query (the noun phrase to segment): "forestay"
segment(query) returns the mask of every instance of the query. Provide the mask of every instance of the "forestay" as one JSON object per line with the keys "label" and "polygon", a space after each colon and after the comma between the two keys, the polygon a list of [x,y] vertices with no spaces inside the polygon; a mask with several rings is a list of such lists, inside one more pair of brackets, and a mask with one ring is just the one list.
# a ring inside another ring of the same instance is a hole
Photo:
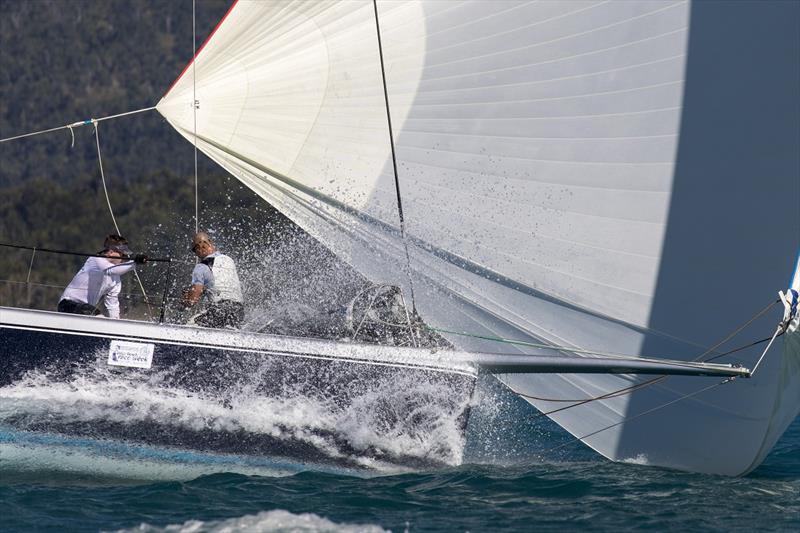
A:
{"label": "forestay", "polygon": [[[237,1],[156,108],[183,135],[214,160],[373,280],[402,286],[411,293],[400,227],[378,41],[380,33],[416,308],[428,323],[450,330],[608,352],[689,360],[713,356],[703,352],[772,300],[785,284],[798,246],[800,218],[796,205],[787,211],[785,198],[798,198],[798,41],[798,5],[693,5],[686,1],[388,2]],[[586,403],[553,416],[555,421],[607,457],[715,473],[740,474],[757,466],[798,411],[799,354],[788,348],[767,358],[755,378],[712,388],[714,378],[671,378],[633,393]],[[565,405],[551,400],[592,398],[637,384],[642,379],[623,375],[500,375],[500,379],[543,411]],[[463,349],[538,354],[540,349],[451,334],[450,340]],[[759,352],[738,353],[752,364]],[[773,322],[753,333],[771,335]]]}

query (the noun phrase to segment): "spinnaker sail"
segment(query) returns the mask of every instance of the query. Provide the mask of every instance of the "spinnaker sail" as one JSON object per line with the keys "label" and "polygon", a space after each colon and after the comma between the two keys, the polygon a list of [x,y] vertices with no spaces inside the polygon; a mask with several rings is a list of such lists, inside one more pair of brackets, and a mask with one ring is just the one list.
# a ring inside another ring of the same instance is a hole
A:
{"label": "spinnaker sail", "polygon": [[[584,350],[695,361],[721,356],[715,344],[769,302],[785,283],[800,243],[800,210],[785,199],[800,197],[799,152],[800,6],[790,3],[691,3],[687,1],[582,1],[519,2],[238,0],[156,108],[180,134],[373,281],[402,286],[421,316],[461,349],[531,355],[554,353],[536,346],[545,343],[568,355]],[[722,384],[719,378],[670,378],[647,385],[634,375],[497,373],[499,379],[545,413],[573,398],[576,406],[551,415],[555,421],[606,457],[711,473],[742,474],[756,467],[800,410],[800,351],[796,335],[787,335],[751,379]],[[755,363],[758,347],[738,353]],[[501,345],[488,338],[519,340]]]}

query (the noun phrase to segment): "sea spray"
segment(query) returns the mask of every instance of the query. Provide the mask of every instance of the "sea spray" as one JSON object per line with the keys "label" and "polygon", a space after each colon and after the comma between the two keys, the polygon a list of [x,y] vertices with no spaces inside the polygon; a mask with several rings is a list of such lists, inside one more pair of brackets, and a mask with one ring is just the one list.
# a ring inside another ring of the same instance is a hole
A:
{"label": "sea spray", "polygon": [[84,362],[72,365],[67,375],[48,368],[28,372],[16,382],[0,389],[0,424],[19,430],[106,439],[211,452],[278,457],[378,470],[460,464],[462,457],[465,425],[471,391],[471,379],[432,372],[384,372],[379,369],[360,375],[347,367],[331,363],[284,361],[261,354],[249,354],[216,366],[187,368],[180,366],[150,372],[111,368],[104,364],[104,353],[98,351]]}

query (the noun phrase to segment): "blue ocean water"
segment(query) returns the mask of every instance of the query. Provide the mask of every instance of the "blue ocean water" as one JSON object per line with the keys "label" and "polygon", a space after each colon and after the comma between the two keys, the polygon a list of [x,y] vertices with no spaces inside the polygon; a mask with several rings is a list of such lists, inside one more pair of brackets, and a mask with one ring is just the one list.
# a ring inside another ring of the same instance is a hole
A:
{"label": "blue ocean water", "polygon": [[[561,454],[513,464],[470,464],[471,457],[485,461],[490,454],[511,455],[534,435],[529,432],[503,436],[493,451],[486,448],[498,435],[490,436],[480,445],[487,449],[466,450],[464,465],[423,471],[368,476],[343,469],[254,458],[212,455],[186,450],[131,447],[118,442],[22,432],[0,427],[0,530],[5,531],[467,531],[542,531],[565,530],[612,531],[623,529],[670,531],[800,531],[800,418],[794,422],[761,467],[746,477],[732,478],[685,473],[645,466],[610,463],[578,444],[564,447]],[[565,438],[545,419],[534,433],[551,441]]]}

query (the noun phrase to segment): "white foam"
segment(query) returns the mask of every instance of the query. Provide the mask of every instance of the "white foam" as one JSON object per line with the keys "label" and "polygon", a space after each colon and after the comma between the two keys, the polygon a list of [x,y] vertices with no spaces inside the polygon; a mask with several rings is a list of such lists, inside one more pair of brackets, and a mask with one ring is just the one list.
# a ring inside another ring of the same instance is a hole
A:
{"label": "white foam", "polygon": [[[149,460],[134,456],[125,457],[118,454],[100,453],[92,449],[69,446],[0,443],[0,455],[5,470],[12,469],[14,478],[25,479],[34,479],[38,482],[45,478],[52,480],[56,474],[65,475],[70,479],[88,474],[94,480],[124,480],[128,482],[161,481],[187,481],[222,471],[246,475],[277,477],[294,474],[297,470],[267,465],[251,465],[234,461],[205,463],[201,461],[193,462],[185,458],[169,460]],[[3,476],[12,476],[7,470]]]}
{"label": "white foam", "polygon": [[195,520],[188,521],[181,524],[168,525],[164,527],[158,527],[143,523],[139,527],[117,531],[120,533],[131,533],[135,532],[156,533],[194,533],[198,532],[215,533],[227,533],[241,531],[266,532],[323,533],[385,533],[390,532],[377,525],[361,524],[336,523],[312,513],[295,514],[284,510],[273,510],[231,519],[207,522]]}
{"label": "white foam", "polygon": [[276,439],[297,440],[311,445],[332,457],[341,457],[344,453],[337,441],[344,442],[357,453],[366,452],[364,457],[352,457],[366,467],[393,470],[397,467],[381,459],[402,455],[436,460],[451,465],[461,464],[464,437],[458,418],[464,411],[467,399],[453,399],[436,383],[395,376],[377,383],[354,397],[349,405],[342,406],[329,399],[305,396],[298,391],[284,390],[278,398],[255,394],[254,387],[243,386],[224,398],[201,392],[191,392],[166,385],[155,375],[146,380],[129,379],[126,374],[111,370],[104,364],[100,353],[97,364],[77,371],[68,381],[55,381],[45,372],[30,372],[16,383],[0,388],[0,423],[14,419],[14,427],[25,430],[26,420],[34,428],[43,421],[54,421],[64,424],[102,421],[118,423],[151,422],[197,431],[246,432],[267,435]]}
{"label": "white foam", "polygon": [[650,462],[648,458],[645,454],[638,454],[637,456],[622,459],[619,461],[625,463],[645,466],[649,466]]}

